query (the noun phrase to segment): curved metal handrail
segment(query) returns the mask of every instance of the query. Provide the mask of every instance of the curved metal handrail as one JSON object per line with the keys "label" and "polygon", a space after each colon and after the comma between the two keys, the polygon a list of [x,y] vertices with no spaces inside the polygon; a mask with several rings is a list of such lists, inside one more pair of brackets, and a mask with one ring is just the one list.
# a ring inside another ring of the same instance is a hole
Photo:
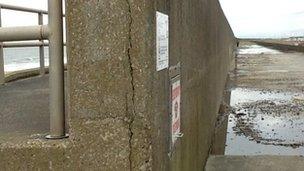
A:
{"label": "curved metal handrail", "polygon": [[42,10],[31,8],[17,6],[5,4],[1,4],[0,2],[0,6],[2,9],[6,9],[15,11],[28,12],[33,13],[37,13],[48,14],[48,11]]}

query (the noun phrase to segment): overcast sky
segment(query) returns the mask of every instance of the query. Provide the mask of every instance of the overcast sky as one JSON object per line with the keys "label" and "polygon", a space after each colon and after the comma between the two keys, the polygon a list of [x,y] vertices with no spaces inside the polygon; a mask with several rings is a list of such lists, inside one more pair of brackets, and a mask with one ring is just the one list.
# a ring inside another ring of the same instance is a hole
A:
{"label": "overcast sky", "polygon": [[234,32],[237,37],[280,37],[304,35],[304,0],[220,0],[223,8],[228,19]]}
{"label": "overcast sky", "polygon": [[[37,25],[38,23],[38,18],[37,14],[27,13],[23,12],[19,12],[8,10],[2,10],[2,25],[5,27],[10,26],[14,26],[33,25]],[[0,3],[14,5],[39,9],[47,10],[47,0],[0,0]],[[44,17],[47,23],[47,16],[44,16]]]}
{"label": "overcast sky", "polygon": [[[237,37],[283,37],[304,35],[304,0],[220,0],[221,3],[227,17]],[[12,26],[33,25],[37,25],[37,15],[28,13],[19,12],[15,12],[7,10],[3,10],[3,14],[2,18],[3,26]],[[0,0],[1,3],[47,10],[47,0]],[[46,23],[47,21],[47,16],[44,16]]]}

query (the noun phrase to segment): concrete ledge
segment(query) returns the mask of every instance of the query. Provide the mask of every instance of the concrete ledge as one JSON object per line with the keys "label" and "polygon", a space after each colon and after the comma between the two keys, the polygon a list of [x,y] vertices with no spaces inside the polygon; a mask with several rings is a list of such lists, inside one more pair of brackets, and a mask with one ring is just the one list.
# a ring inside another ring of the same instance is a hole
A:
{"label": "concrete ledge", "polygon": [[44,139],[44,135],[27,135],[19,133],[10,133],[5,135],[3,134],[0,135],[0,162],[1,170],[37,170],[37,168],[44,170],[63,170],[69,166],[67,164],[63,164],[69,157],[69,152],[71,148],[71,144],[68,139],[62,140],[51,141]]}
{"label": "concrete ledge", "polygon": [[67,148],[69,143],[69,139],[65,139],[53,141],[48,140],[45,138],[46,134],[36,134],[30,135],[19,133],[15,133],[3,134],[3,132],[0,136],[0,151],[2,151],[5,149],[12,149],[31,148],[48,148],[52,147],[63,148]]}
{"label": "concrete ledge", "polygon": [[[16,71],[6,74],[5,81],[6,83],[22,79],[31,77],[40,75],[40,71],[39,68],[33,68],[35,69],[30,69],[18,71]],[[48,68],[46,68],[46,73],[48,73]]]}
{"label": "concrete ledge", "polygon": [[304,167],[304,157],[296,156],[211,156],[208,160],[205,171],[292,171],[302,171]]}
{"label": "concrete ledge", "polygon": [[[40,68],[33,68],[31,69],[22,70],[18,71],[11,72],[7,74],[6,73],[5,80],[6,83],[11,82],[22,79],[32,77],[41,75],[40,74]],[[45,69],[45,74],[48,74],[49,73],[49,69],[47,66]],[[67,70],[67,65],[65,65],[65,70]]]}

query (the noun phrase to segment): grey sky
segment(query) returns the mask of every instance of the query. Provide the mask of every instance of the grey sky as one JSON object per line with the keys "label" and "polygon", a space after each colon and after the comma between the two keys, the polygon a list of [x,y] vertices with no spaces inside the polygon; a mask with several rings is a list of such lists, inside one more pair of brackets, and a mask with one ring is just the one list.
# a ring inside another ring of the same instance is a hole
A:
{"label": "grey sky", "polygon": [[[2,23],[4,27],[10,26],[14,26],[33,25],[37,25],[38,21],[38,19],[37,14],[33,14],[29,13],[19,12],[7,10],[3,10],[2,13]],[[20,6],[47,10],[47,0],[0,0],[0,3],[14,5]],[[47,18],[45,15],[45,20],[47,23]]]}
{"label": "grey sky", "polygon": [[[21,12],[9,10],[4,10],[3,8],[2,13],[2,26],[4,27],[21,26],[25,26],[38,25],[38,14],[31,13],[25,12]],[[0,0],[0,3],[5,4],[13,5],[31,8],[38,9],[47,10],[47,0]],[[48,20],[48,19],[47,15],[44,15],[44,24],[47,24]],[[64,42],[66,38],[64,34]],[[65,32],[65,28],[64,26],[64,30]]]}
{"label": "grey sky", "polygon": [[[221,3],[227,17],[237,37],[283,37],[304,35],[304,0],[220,0]],[[9,26],[36,25],[37,23],[37,15],[33,14],[3,10],[3,14],[2,19],[4,27]],[[47,0],[0,0],[0,3],[22,6],[47,10]],[[46,23],[48,17],[44,16]]]}
{"label": "grey sky", "polygon": [[300,36],[300,35],[304,36],[304,0],[220,0],[223,8],[228,19],[237,37],[277,37]]}

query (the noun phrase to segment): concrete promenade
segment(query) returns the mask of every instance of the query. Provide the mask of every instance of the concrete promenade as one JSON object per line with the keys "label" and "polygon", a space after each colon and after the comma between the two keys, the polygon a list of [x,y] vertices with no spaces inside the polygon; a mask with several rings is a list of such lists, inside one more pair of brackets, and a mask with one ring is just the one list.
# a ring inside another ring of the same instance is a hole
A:
{"label": "concrete promenade", "polygon": [[48,75],[41,77],[40,76],[23,79],[16,81],[8,83],[0,87],[0,118],[1,122],[0,127],[0,144],[9,140],[7,139],[15,139],[16,137],[20,137],[37,135],[42,136],[46,135],[49,131],[49,124],[50,120],[49,107],[48,102],[49,104],[49,77]]}
{"label": "concrete promenade", "polygon": [[10,133],[28,133],[32,134],[41,133],[47,133],[49,129],[49,113],[48,100],[49,96],[48,87],[48,75],[43,77],[35,77],[27,79],[17,81],[9,83],[0,87],[0,119],[1,117],[0,132],[1,134]]}

